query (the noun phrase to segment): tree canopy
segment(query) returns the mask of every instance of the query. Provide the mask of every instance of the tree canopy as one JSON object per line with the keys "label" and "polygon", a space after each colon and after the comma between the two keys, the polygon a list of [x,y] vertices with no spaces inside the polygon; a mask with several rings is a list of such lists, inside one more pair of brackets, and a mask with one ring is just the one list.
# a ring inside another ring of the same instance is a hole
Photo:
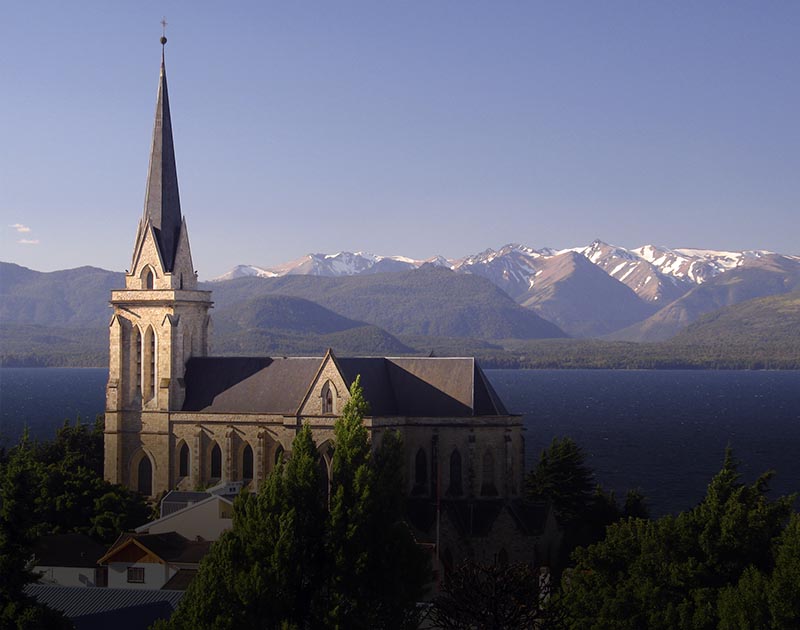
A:
{"label": "tree canopy", "polygon": [[558,566],[553,567],[557,571],[568,564],[571,552],[576,548],[602,540],[607,526],[623,518],[634,517],[648,518],[648,511],[644,496],[637,490],[629,490],[621,507],[613,492],[606,491],[596,482],[593,470],[586,463],[586,452],[570,437],[559,438],[555,437],[547,448],[543,449],[536,467],[526,476],[526,498],[546,501],[552,505],[564,534],[560,547]]}
{"label": "tree canopy", "polygon": [[162,623],[159,628],[397,628],[414,627],[416,604],[428,576],[427,558],[416,544],[403,520],[402,479],[402,445],[397,434],[386,432],[378,449],[371,449],[363,419],[368,410],[358,378],[350,389],[351,396],[334,426],[334,448],[329,494],[317,447],[307,425],[296,436],[288,463],[279,463],[255,495],[243,494],[235,501],[233,527],[214,544],[171,621]]}
{"label": "tree canopy", "polygon": [[766,494],[771,473],[764,474],[750,486],[741,481],[737,463],[728,449],[721,471],[710,482],[705,499],[692,510],[653,521],[629,518],[609,526],[605,540],[573,552],[576,565],[565,581],[564,600],[569,612],[571,627],[592,630],[613,627],[621,630],[647,628],[654,630],[664,629],[709,630],[718,628],[780,628],[799,627],[800,615],[796,602],[800,601],[800,538],[796,514],[789,522],[793,496],[770,500]]}
{"label": "tree canopy", "polygon": [[69,628],[73,625],[60,614],[40,604],[24,593],[25,586],[36,581],[38,577],[30,568],[32,548],[36,538],[36,514],[30,507],[35,504],[40,476],[26,433],[18,446],[13,449],[7,460],[0,465],[0,627],[25,629],[52,628]]}

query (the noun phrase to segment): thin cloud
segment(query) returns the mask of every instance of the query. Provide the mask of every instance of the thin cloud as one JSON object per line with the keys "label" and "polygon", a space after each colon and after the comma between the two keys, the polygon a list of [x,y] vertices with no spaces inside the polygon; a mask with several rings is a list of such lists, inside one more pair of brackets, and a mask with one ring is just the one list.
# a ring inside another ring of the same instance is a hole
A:
{"label": "thin cloud", "polygon": [[21,239],[17,241],[18,244],[27,245],[37,245],[41,242],[37,239]]}
{"label": "thin cloud", "polygon": [[25,225],[18,223],[9,226],[17,231],[17,232],[22,233],[27,233],[31,232],[31,228]]}

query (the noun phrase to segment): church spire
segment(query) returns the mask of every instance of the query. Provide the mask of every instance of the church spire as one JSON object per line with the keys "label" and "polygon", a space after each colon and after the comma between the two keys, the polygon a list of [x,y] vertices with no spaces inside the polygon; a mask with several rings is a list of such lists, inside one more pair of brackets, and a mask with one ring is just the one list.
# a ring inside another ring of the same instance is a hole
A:
{"label": "church spire", "polygon": [[178,187],[164,57],[164,46],[167,41],[166,37],[161,35],[162,55],[158,92],[144,210],[144,221],[148,219],[155,230],[159,248],[166,271],[171,272],[175,261],[175,253],[180,234],[182,219]]}

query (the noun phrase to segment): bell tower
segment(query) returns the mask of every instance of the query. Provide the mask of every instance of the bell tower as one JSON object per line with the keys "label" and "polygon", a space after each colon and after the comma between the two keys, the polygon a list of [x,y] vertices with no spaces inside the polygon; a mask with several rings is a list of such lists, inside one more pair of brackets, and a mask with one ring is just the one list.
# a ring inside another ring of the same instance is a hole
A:
{"label": "bell tower", "polygon": [[143,214],[139,222],[130,269],[126,274],[125,289],[112,291],[111,304],[109,377],[106,394],[105,477],[110,481],[127,485],[147,495],[154,494],[153,488],[172,487],[170,457],[170,412],[181,410],[185,398],[184,369],[189,358],[208,355],[211,298],[210,291],[197,290],[197,276],[193,266],[186,222],[181,214],[164,57],[166,37],[161,36],[162,54],[156,108]]}

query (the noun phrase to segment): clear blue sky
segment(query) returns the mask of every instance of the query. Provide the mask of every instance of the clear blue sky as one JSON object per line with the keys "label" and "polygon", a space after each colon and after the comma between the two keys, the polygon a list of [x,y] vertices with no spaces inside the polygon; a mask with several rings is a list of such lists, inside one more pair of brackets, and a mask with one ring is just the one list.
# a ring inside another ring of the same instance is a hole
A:
{"label": "clear blue sky", "polygon": [[365,250],[383,254],[458,257],[511,242],[560,248],[586,244],[595,238],[629,247],[652,243],[674,247],[765,249],[800,255],[800,2],[472,2],[468,1],[350,2],[26,2],[8,0],[0,10],[0,173],[1,259],[44,271],[88,264],[121,271],[127,267],[142,206],[157,85],[162,14],[168,21],[167,65],[183,213],[187,217],[195,264],[203,279],[219,275],[238,263],[271,266],[309,253]]}

